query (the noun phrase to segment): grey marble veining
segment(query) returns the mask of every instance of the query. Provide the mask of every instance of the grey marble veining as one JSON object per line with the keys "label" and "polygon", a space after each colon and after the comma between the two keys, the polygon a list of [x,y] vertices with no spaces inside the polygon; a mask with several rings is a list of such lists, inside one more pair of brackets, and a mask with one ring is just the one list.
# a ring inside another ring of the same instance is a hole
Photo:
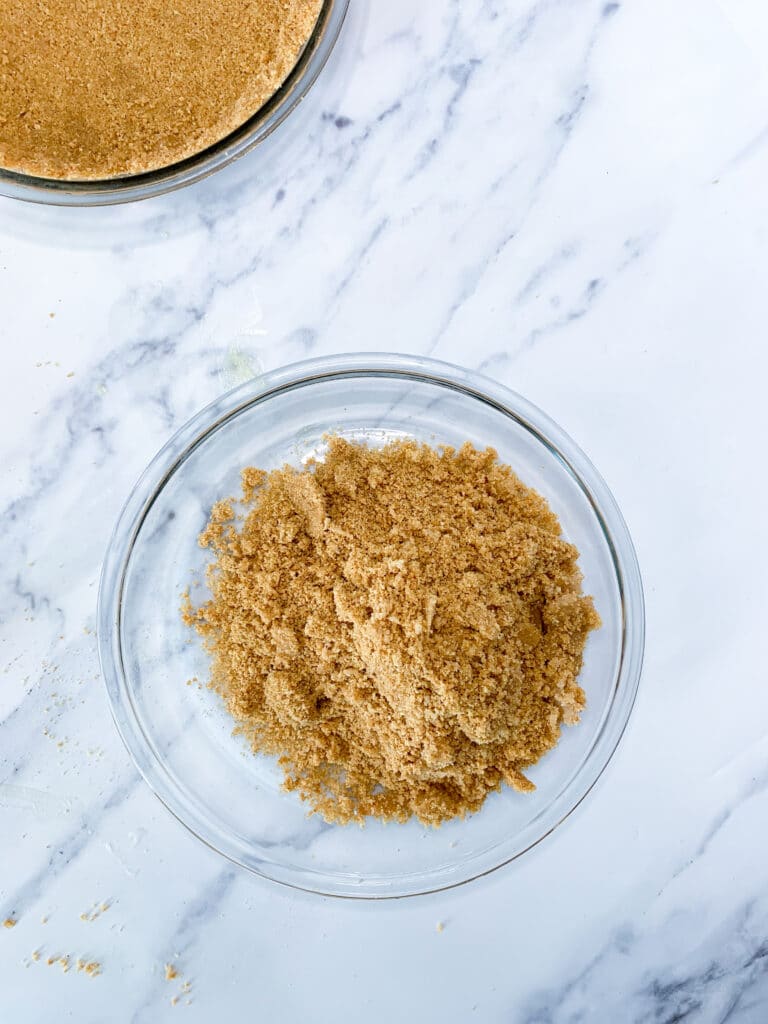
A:
{"label": "grey marble veining", "polygon": [[[254,153],[192,189],[137,206],[89,211],[45,209],[0,200],[0,919],[15,914],[17,927],[0,930],[0,1020],[93,1022],[236,1019],[244,1010],[263,1021],[411,1020],[527,1024],[676,1022],[758,1024],[768,1019],[768,861],[764,853],[768,700],[763,645],[768,559],[763,542],[766,348],[765,266],[768,255],[768,21],[758,2],[455,1],[420,5],[353,0],[341,41],[316,86],[290,119]],[[530,855],[500,872],[450,893],[384,905],[351,904],[283,890],[236,869],[197,841],[159,804],[133,767],[113,727],[99,671],[94,632],[98,572],[117,513],[143,467],[174,431],[202,406],[244,380],[299,358],[352,350],[408,350],[483,369],[538,403],[581,443],[613,488],[635,537],[648,595],[648,651],[638,704],[616,759],[576,815]],[[93,956],[104,968],[93,980],[45,962],[52,955]],[[91,922],[79,916],[102,900],[109,908]],[[173,962],[181,977],[165,982],[163,964]]]}

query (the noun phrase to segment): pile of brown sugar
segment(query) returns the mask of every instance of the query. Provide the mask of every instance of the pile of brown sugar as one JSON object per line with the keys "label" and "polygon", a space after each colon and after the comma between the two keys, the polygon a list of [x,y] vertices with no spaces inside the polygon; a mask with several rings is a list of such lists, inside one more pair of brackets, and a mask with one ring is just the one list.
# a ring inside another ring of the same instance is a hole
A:
{"label": "pile of brown sugar", "polygon": [[154,170],[194,154],[229,134],[263,106],[288,76],[315,27],[324,0],[23,0],[3,0],[0,21],[0,167],[57,179],[92,179]]}
{"label": "pile of brown sugar", "polygon": [[329,821],[344,823],[370,815],[403,821],[414,815],[429,825],[479,809],[488,794],[505,783],[523,792],[534,788],[523,772],[558,742],[561,725],[576,723],[586,699],[577,682],[587,635],[601,623],[590,598],[582,595],[576,548],[562,539],[559,522],[542,497],[524,485],[491,449],[435,449],[411,442],[395,442],[377,451],[333,437],[325,460],[300,473],[288,467],[267,474],[252,467],[243,471],[243,511],[238,517],[233,501],[218,502],[199,541],[216,556],[207,573],[212,598],[195,610],[186,596],[183,615],[199,632],[212,656],[212,683],[255,751],[279,756],[288,790],[295,790]]}

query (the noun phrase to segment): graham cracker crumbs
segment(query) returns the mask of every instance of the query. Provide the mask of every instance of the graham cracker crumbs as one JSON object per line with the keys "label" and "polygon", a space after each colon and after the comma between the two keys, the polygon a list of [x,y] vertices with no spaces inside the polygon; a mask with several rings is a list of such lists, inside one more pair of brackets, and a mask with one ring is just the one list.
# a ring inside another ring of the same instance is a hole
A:
{"label": "graham cracker crumbs", "polygon": [[58,179],[91,179],[142,172],[166,166],[198,152],[229,134],[257,112],[288,77],[314,29],[324,0],[217,0],[216,4],[200,0],[143,0],[131,3],[114,3],[109,0],[5,0],[0,21],[0,167]]}
{"label": "graham cracker crumbs", "polygon": [[284,788],[295,791],[329,822],[345,823],[371,815],[403,822],[414,815],[429,826],[480,809],[487,795],[505,784],[524,792],[535,788],[523,772],[558,742],[562,724],[577,723],[586,698],[577,682],[587,635],[601,623],[590,598],[582,595],[577,549],[562,538],[559,522],[543,498],[523,484],[492,450],[434,448],[412,442],[395,442],[378,451],[332,437],[325,460],[301,472],[288,467],[267,474],[251,467],[243,471],[243,520],[236,523],[234,499],[218,502],[199,541],[215,555],[206,577],[212,598],[195,610],[186,594],[182,616],[198,630],[212,656],[211,682],[255,752],[276,755],[285,775]]}
{"label": "graham cracker crumbs", "polygon": [[[91,977],[101,974],[102,970],[101,964],[97,961],[88,959],[78,956],[74,962],[77,972],[81,972]],[[47,957],[45,962],[49,966],[56,964],[62,967],[62,973],[68,973],[72,965],[72,957],[68,954],[63,955],[55,954]],[[39,962],[41,958],[41,950],[37,949],[31,955],[31,960],[35,962]]]}
{"label": "graham cracker crumbs", "polygon": [[108,901],[102,901],[102,902],[95,904],[88,910],[80,913],[79,917],[81,921],[87,922],[91,922],[97,919],[103,913],[108,910],[111,905]]}
{"label": "graham cracker crumbs", "polygon": [[49,919],[48,916],[45,916],[41,917],[41,924],[43,924],[43,925],[47,923]]}
{"label": "graham cracker crumbs", "polygon": [[165,964],[165,980],[169,981],[178,978],[178,973],[175,967],[171,964]]}
{"label": "graham cracker crumbs", "polygon": [[82,972],[91,977],[96,977],[102,973],[102,966],[100,962],[93,960],[88,960],[78,957],[76,964],[77,972]]}
{"label": "graham cracker crumbs", "polygon": [[15,927],[18,922],[14,917],[10,916],[3,921],[3,926],[8,929]]}
{"label": "graham cracker crumbs", "polygon": [[170,1002],[171,1006],[175,1006],[177,1005],[179,1001],[179,997],[178,996],[175,996],[171,997]]}

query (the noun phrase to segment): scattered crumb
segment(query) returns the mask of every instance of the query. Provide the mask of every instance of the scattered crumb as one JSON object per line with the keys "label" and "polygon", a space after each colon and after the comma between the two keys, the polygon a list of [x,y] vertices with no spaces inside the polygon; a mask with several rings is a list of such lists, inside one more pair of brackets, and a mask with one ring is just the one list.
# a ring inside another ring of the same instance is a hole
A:
{"label": "scattered crumb", "polygon": [[[87,960],[79,956],[74,962],[77,971],[82,972],[93,978],[102,973],[102,966],[98,961],[92,960]],[[59,956],[57,955],[47,956],[46,963],[49,967],[57,963],[61,966],[63,973],[68,973],[72,965],[72,957],[68,954]],[[36,962],[40,961],[41,953],[39,949],[30,954],[32,961]]]}
{"label": "scattered crumb", "polygon": [[178,973],[175,967],[171,964],[165,964],[165,980],[169,981],[174,979],[178,977]]}
{"label": "scattered crumb", "polygon": [[43,925],[47,923],[49,919],[47,915],[41,918],[41,924],[43,924]]}
{"label": "scattered crumb", "polygon": [[14,917],[10,916],[3,921],[3,926],[8,929],[15,927],[18,922]]}
{"label": "scattered crumb", "polygon": [[444,924],[442,921],[438,921],[436,925],[436,931],[441,934],[444,930]]}
{"label": "scattered crumb", "polygon": [[51,319],[55,318],[55,312],[49,312],[49,314],[48,314]]}
{"label": "scattered crumb", "polygon": [[66,375],[67,378],[71,378],[75,376],[75,375],[74,371],[71,371],[66,374]]}
{"label": "scattered crumb", "polygon": [[173,996],[170,1001],[171,1006],[176,1006],[179,1000],[179,996]]}
{"label": "scattered crumb", "polygon": [[189,993],[191,990],[191,981],[184,981],[181,987],[182,993]]}
{"label": "scattered crumb", "polygon": [[102,901],[101,903],[95,904],[88,910],[79,915],[81,921],[87,922],[91,922],[98,918],[103,913],[110,908],[111,904],[109,901]]}

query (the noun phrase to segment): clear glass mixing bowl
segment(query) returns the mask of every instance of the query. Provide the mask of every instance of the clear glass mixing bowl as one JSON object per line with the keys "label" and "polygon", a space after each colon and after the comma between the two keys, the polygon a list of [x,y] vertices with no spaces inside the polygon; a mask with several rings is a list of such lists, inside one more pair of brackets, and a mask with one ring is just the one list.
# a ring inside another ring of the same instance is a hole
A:
{"label": "clear glass mixing bowl", "polygon": [[317,25],[292,72],[270,100],[239,128],[215,144],[186,159],[155,171],[100,180],[72,181],[42,178],[16,172],[0,167],[0,195],[43,204],[66,206],[97,206],[131,202],[170,192],[204,178],[240,157],[266,138],[294,109],[313,85],[328,59],[339,35],[350,0],[325,0]]}
{"label": "clear glass mixing bowl", "polygon": [[[606,767],[626,726],[638,686],[644,641],[644,608],[639,570],[627,528],[607,487],[584,454],[546,415],[514,393],[478,374],[433,360],[405,356],[359,354],[313,360],[274,371],[227,394],[199,413],[168,442],[138,481],[116,525],[103,568],[98,611],[100,659],[116,724],[142,775],[167,807],[199,838],[235,862],[276,881],[325,894],[377,898],[412,895],[457,885],[490,871],[530,850],[573,811]],[[522,479],[544,495],[560,518],[566,537],[578,546],[586,593],[592,594],[604,625],[589,639],[581,681],[589,700],[580,724],[563,730],[562,740],[528,773],[538,788],[530,795],[508,789],[490,796],[478,814],[428,830],[418,823],[336,826],[308,814],[306,805],[280,788],[282,776],[272,759],[255,756],[232,732],[233,723],[211,690],[184,685],[189,678],[208,679],[208,658],[179,617],[180,593],[203,568],[207,555],[196,542],[214,500],[238,492],[240,469],[248,464],[271,469],[321,451],[328,431],[375,444],[402,437],[458,445],[467,439],[477,447],[493,446]]]}

